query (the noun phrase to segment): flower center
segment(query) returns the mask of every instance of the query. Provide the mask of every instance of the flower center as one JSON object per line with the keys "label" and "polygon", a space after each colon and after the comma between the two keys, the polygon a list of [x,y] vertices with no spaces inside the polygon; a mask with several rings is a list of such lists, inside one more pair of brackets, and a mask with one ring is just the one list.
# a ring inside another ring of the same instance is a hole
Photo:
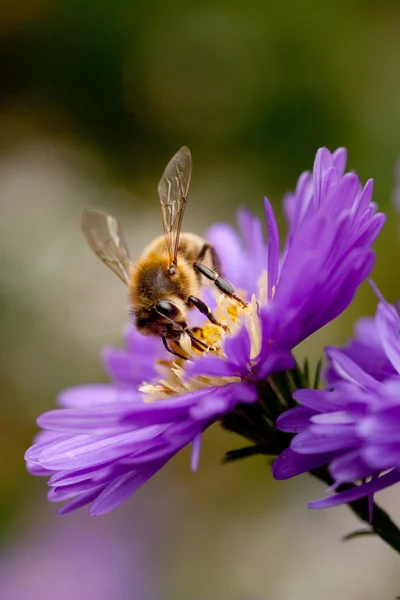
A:
{"label": "flower center", "polygon": [[[144,395],[144,401],[147,402],[179,396],[201,389],[210,387],[221,386],[241,381],[239,376],[221,376],[203,375],[189,376],[187,372],[188,365],[192,362],[207,356],[217,357],[223,361],[227,359],[224,349],[224,343],[227,338],[236,336],[240,328],[245,327],[248,332],[251,346],[250,357],[250,364],[258,355],[261,348],[261,325],[259,315],[259,306],[265,303],[267,274],[263,273],[259,281],[257,299],[254,294],[246,308],[229,297],[217,292],[216,299],[216,307],[213,314],[220,323],[228,327],[227,331],[223,328],[206,320],[201,326],[191,328],[192,333],[207,346],[203,351],[193,345],[191,340],[187,334],[183,334],[178,342],[172,340],[170,344],[171,348],[181,354],[186,356],[189,360],[174,357],[169,360],[157,360],[157,370],[160,374],[160,379],[155,382],[144,382],[139,389]],[[246,298],[245,294],[241,293],[241,297]]]}

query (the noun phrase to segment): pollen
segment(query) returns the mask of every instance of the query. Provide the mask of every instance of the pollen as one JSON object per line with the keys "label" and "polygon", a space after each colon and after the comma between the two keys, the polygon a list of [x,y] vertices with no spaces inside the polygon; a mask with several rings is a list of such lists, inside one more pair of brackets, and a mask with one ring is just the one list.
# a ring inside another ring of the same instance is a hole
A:
{"label": "pollen", "polygon": [[[144,394],[144,402],[150,402],[184,395],[188,393],[209,387],[222,386],[240,381],[240,377],[230,376],[199,376],[189,377],[187,373],[187,366],[193,361],[206,355],[219,357],[223,360],[227,358],[224,352],[224,343],[227,338],[235,336],[241,327],[245,326],[248,332],[251,345],[250,362],[254,361],[260,352],[261,348],[261,324],[259,316],[260,305],[265,304],[267,279],[266,273],[260,278],[259,297],[253,296],[245,308],[235,300],[225,295],[217,293],[216,298],[216,306],[212,313],[220,323],[228,327],[228,331],[206,320],[200,325],[191,329],[192,333],[208,347],[203,352],[193,346],[191,339],[186,333],[181,336],[179,342],[171,341],[170,345],[173,349],[186,356],[188,360],[174,358],[169,361],[165,359],[157,361],[157,370],[160,376],[159,381],[143,383],[139,390]],[[242,292],[241,297],[246,298]]]}

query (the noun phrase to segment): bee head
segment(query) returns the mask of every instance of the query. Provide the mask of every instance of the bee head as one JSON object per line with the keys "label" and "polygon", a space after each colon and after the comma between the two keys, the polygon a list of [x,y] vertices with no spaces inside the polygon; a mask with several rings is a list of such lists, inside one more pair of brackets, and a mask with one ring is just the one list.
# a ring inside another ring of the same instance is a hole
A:
{"label": "bee head", "polygon": [[180,307],[174,302],[167,300],[160,300],[153,307],[153,309],[157,315],[158,319],[158,323],[163,329],[163,336],[170,338],[179,337],[187,327],[183,313]]}
{"label": "bee head", "polygon": [[148,309],[135,311],[136,317],[136,325],[139,331],[144,334],[170,338],[179,338],[187,327],[185,318],[184,305],[180,306],[181,302],[178,298],[177,301],[163,300],[158,301]]}

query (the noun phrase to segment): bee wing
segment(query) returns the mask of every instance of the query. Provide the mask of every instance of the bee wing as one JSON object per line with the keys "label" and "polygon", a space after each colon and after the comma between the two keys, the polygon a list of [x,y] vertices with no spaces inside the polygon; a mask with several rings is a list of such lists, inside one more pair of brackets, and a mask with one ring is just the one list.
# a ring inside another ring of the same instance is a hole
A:
{"label": "bee wing", "polygon": [[189,189],[192,170],[192,160],[189,148],[183,146],[172,158],[166,167],[158,186],[158,191],[160,199],[162,211],[162,220],[165,239],[171,263],[176,263],[183,216]]}
{"label": "bee wing", "polygon": [[129,284],[131,267],[132,265],[127,245],[119,222],[110,215],[96,208],[85,208],[81,214],[81,230],[88,244],[101,260],[127,285]]}

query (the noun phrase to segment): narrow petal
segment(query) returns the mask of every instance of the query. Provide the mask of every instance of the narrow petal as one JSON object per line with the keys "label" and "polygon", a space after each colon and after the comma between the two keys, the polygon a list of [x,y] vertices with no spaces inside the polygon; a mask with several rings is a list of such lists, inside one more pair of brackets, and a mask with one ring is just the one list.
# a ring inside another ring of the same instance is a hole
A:
{"label": "narrow petal", "polygon": [[251,345],[248,329],[244,324],[234,337],[227,337],[224,344],[224,350],[228,362],[231,366],[231,372],[234,374],[235,370],[239,373],[243,372],[245,374],[247,370],[247,365],[250,359]]}
{"label": "narrow petal", "polygon": [[93,477],[108,469],[112,461],[108,461],[110,462],[101,465],[95,466],[91,466],[84,469],[78,469],[66,471],[58,471],[49,478],[48,485],[51,486],[61,487],[65,485],[71,485]]}
{"label": "narrow petal", "polygon": [[208,393],[204,393],[202,399],[197,402],[190,411],[191,417],[196,420],[205,421],[216,418],[231,411],[239,403],[251,403],[257,401],[258,395],[255,386],[250,383],[234,383],[228,385],[211,388],[208,389]]}
{"label": "narrow petal", "polygon": [[322,509],[349,503],[353,502],[372,493],[375,493],[399,482],[400,480],[400,470],[395,469],[390,472],[369,482],[344,491],[320,500],[313,501],[308,503],[308,507],[312,509]]}
{"label": "narrow petal", "polygon": [[368,391],[377,390],[378,385],[375,379],[366,373],[353,361],[340,350],[331,347],[326,349],[327,356],[329,357],[332,366],[340,377],[346,381],[348,381],[357,385]]}
{"label": "narrow petal", "polygon": [[[250,210],[240,210],[238,213],[238,222],[243,238],[245,241],[248,251],[248,256],[252,258],[253,264],[249,263],[248,267],[252,272],[252,273],[256,280],[262,272],[266,268],[268,251],[264,238],[261,220],[253,215]],[[254,270],[254,265],[257,268]]]}
{"label": "narrow petal", "polygon": [[384,444],[378,444],[370,443],[362,448],[362,456],[365,461],[370,467],[371,469],[383,471],[400,465],[400,442],[391,442],[389,437],[388,443]]}
{"label": "narrow petal", "polygon": [[315,415],[315,411],[306,407],[300,406],[288,410],[278,417],[276,422],[276,426],[279,430],[290,433],[297,433],[305,429],[309,425],[311,416]]}
{"label": "narrow petal", "polygon": [[311,418],[311,422],[320,425],[335,425],[350,424],[354,424],[355,420],[353,416],[347,411],[343,410],[344,411],[339,411],[320,414],[313,415]]}
{"label": "narrow petal", "polygon": [[279,235],[275,215],[272,206],[266,196],[264,199],[264,204],[266,216],[268,232],[268,302],[272,301],[273,293],[276,288],[278,276],[279,256]]}
{"label": "narrow petal", "polygon": [[123,423],[123,418],[130,413],[129,409],[129,405],[115,406],[100,406],[96,409],[58,409],[50,411],[41,415],[37,420],[38,425],[43,428],[61,432],[80,433],[84,432],[91,433],[95,429],[99,429],[103,430],[110,429],[115,432],[118,429],[127,429],[127,425]]}
{"label": "narrow petal", "polygon": [[363,189],[359,195],[353,207],[353,223],[357,223],[361,217],[369,207],[372,197],[374,181],[370,178],[366,183]]}
{"label": "narrow petal", "polygon": [[109,384],[89,384],[91,385],[75,386],[63,391],[58,397],[58,402],[62,407],[69,408],[96,408],[105,405],[114,405],[121,402],[127,402],[131,403],[141,396],[135,390]]}
{"label": "narrow petal", "polygon": [[206,238],[213,246],[220,260],[223,267],[223,275],[229,279],[235,286],[241,287],[243,283],[242,273],[243,269],[243,259],[244,249],[238,234],[233,227],[222,223],[217,223],[210,227],[206,233]]}
{"label": "narrow petal", "polygon": [[89,509],[89,513],[93,516],[101,515],[111,511],[118,506],[128,498],[158,471],[166,462],[154,464],[150,467],[145,468],[122,475],[108,484],[92,503]]}
{"label": "narrow petal", "polygon": [[337,425],[330,429],[326,426],[313,426],[295,436],[291,442],[291,446],[293,450],[299,453],[311,454],[331,452],[335,452],[350,448],[357,444],[358,439],[354,431],[354,426],[350,425]]}
{"label": "narrow petal", "polygon": [[70,502],[58,509],[57,514],[61,516],[72,512],[88,504],[94,500],[102,490],[104,486],[99,486],[85,493],[80,495],[76,498]]}
{"label": "narrow petal", "polygon": [[88,466],[101,464],[115,458],[122,458],[132,453],[135,445],[152,438],[156,436],[164,430],[164,425],[159,426],[153,426],[104,438],[102,437],[96,438],[86,434],[74,436],[67,440],[44,449],[40,455],[39,460],[43,467],[55,470],[69,470],[73,468],[83,468]]}
{"label": "narrow petal", "polygon": [[400,442],[400,405],[395,406],[390,406],[370,415],[362,419],[359,423],[357,429],[359,435],[370,443],[384,443],[389,439],[393,442]]}
{"label": "narrow petal", "polygon": [[323,175],[325,171],[331,164],[331,157],[328,148],[320,148],[317,152],[316,157],[314,162],[313,175],[314,201],[314,210],[317,210],[320,206],[322,199],[322,193]]}
{"label": "narrow petal", "polygon": [[311,455],[313,454],[299,454],[289,447],[280,454],[275,460],[272,466],[272,471],[273,477],[277,480],[286,480],[290,478],[310,471],[327,463],[332,455],[328,453]]}
{"label": "narrow petal", "polygon": [[208,356],[199,359],[189,365],[186,370],[186,375],[189,377],[193,377],[198,375],[219,376],[233,376],[237,373],[232,372],[232,368],[225,359]]}
{"label": "narrow petal", "polygon": [[307,389],[300,389],[295,391],[293,395],[294,399],[302,405],[317,412],[340,410],[343,406],[343,402],[334,391]]}
{"label": "narrow petal", "polygon": [[360,455],[360,451],[358,450],[348,452],[343,455],[336,458],[330,463],[329,470],[330,473],[335,480],[335,484],[338,485],[344,483],[350,483],[364,478],[370,475],[371,471],[370,467],[365,462]]}
{"label": "narrow petal", "polygon": [[152,357],[148,357],[143,348],[134,354],[131,354],[124,350],[115,348],[105,348],[102,352],[102,357],[105,367],[110,378],[116,381],[122,382],[135,383],[139,384],[145,380],[151,379],[155,375],[154,363],[150,361]]}
{"label": "narrow petal", "polygon": [[197,471],[199,463],[201,446],[201,433],[200,433],[198,434],[197,434],[192,443],[191,465],[191,469],[193,473],[194,472]]}
{"label": "narrow petal", "polygon": [[386,354],[396,371],[400,374],[400,317],[393,307],[386,303],[380,302],[378,306],[376,317],[377,326],[380,334],[380,338]]}
{"label": "narrow petal", "polygon": [[332,156],[333,162],[337,171],[339,176],[342,177],[346,166],[347,158],[347,152],[345,148],[339,148],[333,152]]}

